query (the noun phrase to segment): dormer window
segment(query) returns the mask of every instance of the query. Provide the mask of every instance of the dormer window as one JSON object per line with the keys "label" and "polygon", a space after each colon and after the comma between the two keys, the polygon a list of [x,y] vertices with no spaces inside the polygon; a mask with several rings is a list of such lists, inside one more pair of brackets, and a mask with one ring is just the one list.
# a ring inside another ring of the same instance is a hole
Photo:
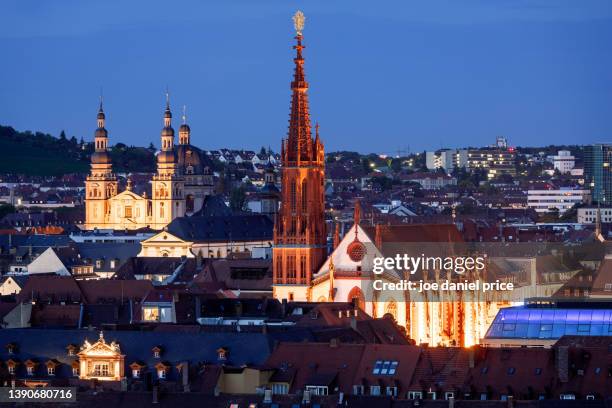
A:
{"label": "dormer window", "polygon": [[228,352],[229,351],[225,348],[219,348],[217,351],[218,359],[221,360],[227,360]]}
{"label": "dormer window", "polygon": [[56,368],[59,363],[57,360],[48,360],[46,363],[47,371],[47,375],[50,376],[55,376]]}
{"label": "dormer window", "polygon": [[72,344],[70,344],[66,347],[68,356],[74,356],[76,352],[77,348],[77,346]]}
{"label": "dormer window", "polygon": [[6,345],[7,350],[8,354],[14,354],[16,351],[16,344],[14,343],[10,343]]}
{"label": "dormer window", "polygon": [[136,379],[141,378],[142,372],[143,367],[144,369],[144,365],[140,362],[134,362],[129,366],[131,370],[132,375],[133,376],[131,377]]}
{"label": "dormer window", "polygon": [[161,348],[160,346],[156,346],[152,349],[153,357],[157,359],[160,358],[162,349]]}
{"label": "dormer window", "polygon": [[17,361],[10,359],[6,362],[7,369],[10,375],[15,375],[16,367],[18,363]]}
{"label": "dormer window", "polygon": [[168,367],[169,366],[165,364],[160,362],[155,367],[157,374],[158,379],[166,379]]}
{"label": "dormer window", "polygon": [[74,377],[78,377],[80,373],[79,361],[73,361],[71,365],[72,369],[72,374]]}

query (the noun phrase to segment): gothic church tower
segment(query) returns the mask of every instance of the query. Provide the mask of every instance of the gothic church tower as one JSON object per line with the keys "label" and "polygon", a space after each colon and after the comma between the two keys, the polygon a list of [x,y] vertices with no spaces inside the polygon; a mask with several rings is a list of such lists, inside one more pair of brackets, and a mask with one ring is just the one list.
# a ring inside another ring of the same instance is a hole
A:
{"label": "gothic church tower", "polygon": [[299,10],[293,18],[297,34],[295,38],[298,43],[293,47],[296,51],[294,77],[291,85],[292,95],[288,137],[282,142],[281,153],[282,202],[279,213],[275,220],[273,258],[273,289],[275,298],[293,300],[310,300],[310,289],[312,278],[326,258],[326,244],[327,236],[324,215],[324,147],[319,137],[317,125],[316,136],[313,140],[307,95],[308,87],[305,77],[302,38],[302,31],[305,17]]}

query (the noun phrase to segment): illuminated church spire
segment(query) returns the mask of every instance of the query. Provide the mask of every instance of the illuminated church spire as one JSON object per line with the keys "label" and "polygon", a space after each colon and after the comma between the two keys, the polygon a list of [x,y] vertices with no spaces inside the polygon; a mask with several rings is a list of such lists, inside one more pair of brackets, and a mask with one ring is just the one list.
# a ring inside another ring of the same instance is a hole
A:
{"label": "illuminated church spire", "polygon": [[324,213],[324,149],[320,138],[313,139],[310,119],[307,93],[308,87],[305,77],[302,38],[305,18],[302,12],[298,11],[293,18],[296,35],[293,80],[291,84],[291,102],[289,126],[287,137],[281,144],[281,162],[282,198],[279,213],[275,219],[273,261],[274,297],[308,301],[310,296],[308,289],[314,275],[324,262],[327,251],[327,234]]}
{"label": "illuminated church spire", "polygon": [[92,173],[106,174],[111,172],[111,161],[107,150],[108,148],[108,133],[105,127],[105,114],[103,108],[103,99],[101,95],[97,118],[97,128],[94,134],[94,144],[95,150],[91,157],[92,169]]}
{"label": "illuminated church spire", "polygon": [[91,169],[90,173],[85,182],[86,188],[85,196],[86,218],[86,228],[103,224],[109,211],[109,204],[108,199],[117,194],[117,181],[115,176],[112,171],[112,162],[108,150],[108,133],[105,127],[105,113],[103,107],[103,99],[101,95],[97,117],[97,127],[94,134],[94,151],[91,156],[90,163]]}
{"label": "illuminated church spire", "polygon": [[172,115],[170,107],[169,97],[169,93],[170,92],[166,91],[166,106],[164,114],[164,126],[162,130],[161,137],[162,146],[160,150],[165,151],[172,150],[174,143],[174,130],[171,125]]}
{"label": "illuminated church spire", "polygon": [[294,25],[296,32],[296,44],[293,48],[297,51],[293,62],[295,63],[293,80],[291,83],[292,94],[289,127],[288,137],[286,141],[285,155],[284,159],[290,162],[308,161],[313,159],[313,146],[308,98],[307,93],[309,85],[305,78],[304,59],[302,52],[305,47],[302,43],[305,18],[303,12],[299,11],[293,17]]}
{"label": "illuminated church spire", "polygon": [[157,156],[158,168],[158,174],[163,174],[167,175],[176,173],[176,156],[174,150],[174,130],[171,125],[172,117],[172,113],[170,107],[169,93],[166,89],[166,107],[164,113],[164,126],[161,133],[161,149]]}

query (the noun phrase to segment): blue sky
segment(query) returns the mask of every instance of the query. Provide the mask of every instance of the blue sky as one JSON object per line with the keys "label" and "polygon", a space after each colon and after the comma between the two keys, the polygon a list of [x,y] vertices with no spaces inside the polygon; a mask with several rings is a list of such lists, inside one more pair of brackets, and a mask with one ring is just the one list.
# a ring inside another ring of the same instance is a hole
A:
{"label": "blue sky", "polygon": [[326,150],[357,150],[363,152],[393,153],[399,148],[411,151],[492,143],[497,135],[505,135],[514,146],[612,141],[612,2],[605,0],[431,0],[427,1],[289,0],[158,1],[4,0],[0,6],[3,23],[0,27],[0,124],[58,134],[63,128],[70,135],[92,139],[99,92],[103,88],[110,141],[138,145],[159,144],[165,88],[169,88],[177,128],[182,105],[186,105],[193,143],[203,148],[270,146],[277,150],[287,130],[293,51],[293,30],[290,17],[298,7],[306,13],[305,53],[312,117],[319,122]]}

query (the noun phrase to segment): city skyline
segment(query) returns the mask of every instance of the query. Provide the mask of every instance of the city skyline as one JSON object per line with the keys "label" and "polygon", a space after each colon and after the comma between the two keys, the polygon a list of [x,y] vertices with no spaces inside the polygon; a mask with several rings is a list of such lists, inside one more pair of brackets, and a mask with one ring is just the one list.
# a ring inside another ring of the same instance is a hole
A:
{"label": "city skyline", "polygon": [[[320,3],[291,2],[282,4],[271,1],[234,10],[225,5],[185,2],[169,11],[158,2],[144,9],[111,2],[107,7],[60,2],[48,7],[34,2],[8,4],[9,23],[0,30],[0,40],[13,62],[0,68],[10,80],[0,92],[1,123],[22,130],[42,131],[57,135],[62,130],[91,142],[99,93],[103,87],[110,141],[145,146],[157,139],[162,120],[165,88],[169,87],[173,110],[178,113],[185,104],[194,144],[205,149],[227,147],[256,149],[267,145],[278,151],[278,140],[286,135],[293,31],[286,18],[301,7],[309,18],[304,34],[306,71],[313,84],[309,94],[313,104],[313,119],[321,124],[321,134],[327,141],[327,151],[348,150],[394,154],[399,149],[409,148],[412,152],[449,147],[490,145],[499,134],[508,138],[511,145],[585,144],[605,141],[612,121],[607,113],[612,91],[612,58],[604,43],[612,11],[605,2],[589,2],[577,8],[569,2],[541,2],[538,7],[515,1],[494,8],[476,0],[459,6],[446,2],[408,7],[396,3],[375,9],[361,2],[322,7]],[[33,24],[18,24],[26,14]],[[76,14],[91,18],[77,19]]]}

